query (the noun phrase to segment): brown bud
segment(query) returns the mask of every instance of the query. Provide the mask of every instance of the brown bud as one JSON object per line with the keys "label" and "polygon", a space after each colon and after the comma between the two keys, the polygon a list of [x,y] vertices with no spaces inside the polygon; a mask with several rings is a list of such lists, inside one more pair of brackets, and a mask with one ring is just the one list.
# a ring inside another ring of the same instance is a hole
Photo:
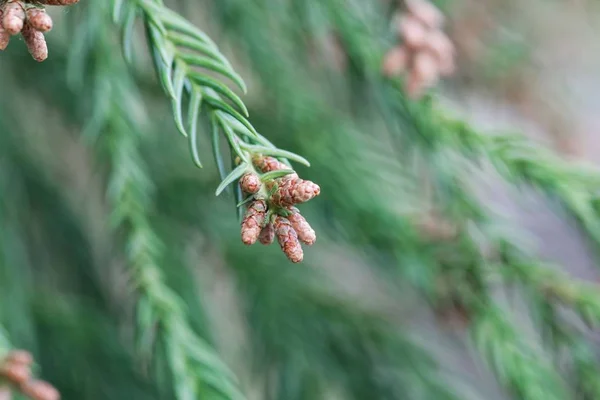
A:
{"label": "brown bud", "polygon": [[75,4],[79,2],[79,0],[36,0],[41,4],[55,6],[65,6]]}
{"label": "brown bud", "polygon": [[244,174],[240,180],[240,186],[243,192],[250,194],[255,194],[260,190],[261,184],[260,178],[256,174],[252,173]]}
{"label": "brown bud", "polygon": [[273,171],[278,170],[286,169],[290,169],[290,167],[274,158],[269,156],[255,155],[252,160],[254,165],[262,172],[264,173]]}
{"label": "brown bud", "polygon": [[287,217],[297,234],[300,241],[307,245],[313,245],[316,241],[316,234],[310,225],[306,220],[300,213],[298,209],[294,207],[292,207],[288,210],[292,213]]}
{"label": "brown bud", "polygon": [[401,19],[399,28],[400,34],[403,39],[405,44],[409,47],[415,49],[421,47],[425,42],[427,36],[427,32],[425,27],[420,21],[409,15],[402,17]]}
{"label": "brown bud", "polygon": [[280,207],[289,207],[297,204],[306,202],[319,195],[320,193],[320,187],[316,184],[310,181],[299,179],[297,176],[289,175],[278,180],[278,188],[270,199],[273,205]]}
{"label": "brown bud", "polygon": [[441,74],[446,76],[451,75],[454,71],[455,67],[454,63],[455,49],[453,44],[448,37],[442,31],[434,31],[429,34],[425,44],[426,48],[434,54],[438,61],[438,67]]}
{"label": "brown bud", "polygon": [[269,245],[273,243],[275,235],[275,231],[274,227],[272,223],[268,223],[261,231],[259,237],[259,241],[264,245]]}
{"label": "brown bud", "polygon": [[6,49],[9,43],[10,39],[10,34],[4,30],[1,26],[1,21],[0,24],[0,51]]}
{"label": "brown bud", "polygon": [[414,98],[420,97],[424,89],[428,88],[434,85],[438,79],[439,73],[437,61],[431,53],[427,52],[419,52],[415,57],[414,65],[407,83],[407,90],[409,95]]}
{"label": "brown bud", "polygon": [[31,372],[30,367],[26,365],[18,364],[7,362],[0,370],[0,375],[12,383],[16,385],[20,385],[27,381],[31,378]]}
{"label": "brown bud", "polygon": [[0,8],[0,50],[5,50],[7,47],[9,43],[10,39],[10,35],[3,27],[3,18],[4,12],[2,8]]}
{"label": "brown bud", "polygon": [[383,74],[388,77],[389,77],[401,74],[406,68],[409,60],[409,56],[407,51],[405,47],[401,46],[396,46],[388,51],[384,58],[383,67]]}
{"label": "brown bud", "polygon": [[407,2],[408,11],[413,15],[422,23],[429,29],[438,29],[443,25],[444,21],[444,16],[437,7],[428,1],[424,0],[411,0]]}
{"label": "brown bud", "polygon": [[60,400],[60,394],[53,386],[46,382],[37,380],[33,380],[28,382],[27,382],[21,386],[21,390],[25,395],[29,397],[33,400]]}
{"label": "brown bud", "polygon": [[303,260],[303,251],[299,241],[298,240],[298,236],[296,232],[293,228],[289,220],[281,216],[277,216],[274,225],[276,235],[281,248],[291,262],[298,263]]}
{"label": "brown bud", "polygon": [[2,20],[2,24],[5,31],[11,35],[15,35],[19,33],[23,29],[24,25],[25,17],[25,12],[22,6],[19,2],[11,1],[6,3],[4,7],[4,14]]}
{"label": "brown bud", "polygon": [[296,204],[306,202],[312,199],[320,194],[320,187],[312,181],[304,180],[298,180],[296,184],[293,189],[292,194],[293,199]]}
{"label": "brown bud", "polygon": [[247,245],[251,245],[255,243],[258,238],[262,228],[267,209],[265,201],[261,200],[256,200],[249,205],[241,225],[241,232],[242,242]]}
{"label": "brown bud", "polygon": [[5,359],[6,363],[12,363],[22,365],[31,365],[33,362],[33,356],[29,352],[22,350],[14,350],[7,355]]}
{"label": "brown bud", "polygon": [[51,18],[44,9],[32,7],[26,11],[28,23],[36,30],[42,32],[47,32],[51,30],[53,26],[53,22]]}
{"label": "brown bud", "polygon": [[29,51],[32,56],[36,61],[41,62],[47,59],[48,55],[48,51],[46,41],[44,35],[40,32],[36,30],[28,23],[26,23],[22,31],[22,35]]}

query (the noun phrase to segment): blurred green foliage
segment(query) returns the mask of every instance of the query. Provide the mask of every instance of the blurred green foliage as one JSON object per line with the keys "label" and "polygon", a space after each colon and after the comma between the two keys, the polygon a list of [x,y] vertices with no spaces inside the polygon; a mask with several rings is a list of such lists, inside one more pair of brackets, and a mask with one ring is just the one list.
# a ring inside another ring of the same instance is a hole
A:
{"label": "blurred green foliage", "polygon": [[[248,84],[249,94],[243,97],[254,127],[277,146],[307,157],[312,168],[294,165],[301,176],[321,184],[322,195],[302,209],[320,237],[302,265],[291,265],[275,247],[242,246],[233,193],[213,197],[221,178],[212,157],[210,124],[201,119],[197,144],[204,169],[196,169],[172,119],[172,109],[151,64],[142,24],[133,25],[131,64],[123,60],[120,27],[113,23],[111,2],[83,2],[67,11],[53,12],[56,28],[49,36],[50,59],[39,66],[29,59],[22,44],[15,40],[0,60],[0,321],[7,333],[0,335],[0,352],[11,346],[31,349],[39,363],[39,375],[57,385],[65,399],[219,399],[244,398],[293,400],[336,399],[404,399],[505,398],[536,399],[599,398],[597,357],[582,349],[595,347],[578,329],[555,329],[567,325],[554,309],[565,305],[594,326],[600,320],[595,291],[571,286],[568,277],[550,275],[513,233],[504,231],[501,220],[473,194],[470,184],[481,172],[478,162],[489,159],[507,182],[537,188],[556,201],[598,242],[597,171],[560,162],[552,155],[507,136],[488,137],[444,115],[431,98],[415,104],[404,96],[401,83],[384,79],[379,75],[381,58],[392,42],[389,8],[383,2],[358,0],[282,1],[257,0],[169,1],[168,5],[213,37]],[[516,281],[534,299],[524,313],[543,316],[534,330],[569,338],[550,343],[538,341],[517,322],[510,307],[499,305],[497,293]],[[419,224],[435,211],[437,228],[448,221],[458,233],[440,241]],[[482,370],[469,344],[475,343],[491,371]],[[558,365],[551,356],[564,349],[570,362]],[[452,332],[444,321],[447,317],[464,324]],[[510,51],[518,60],[523,53],[510,43]],[[526,261],[535,266],[529,275],[521,267]],[[489,255],[480,244],[494,248]]]}

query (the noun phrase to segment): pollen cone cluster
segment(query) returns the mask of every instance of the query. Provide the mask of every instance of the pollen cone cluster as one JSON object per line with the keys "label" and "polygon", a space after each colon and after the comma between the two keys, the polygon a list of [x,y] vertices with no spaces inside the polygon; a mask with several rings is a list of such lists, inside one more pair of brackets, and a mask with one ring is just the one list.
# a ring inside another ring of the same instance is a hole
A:
{"label": "pollen cone cluster", "polygon": [[[241,233],[243,244],[251,245],[258,241],[264,245],[268,245],[274,242],[276,238],[282,250],[291,262],[298,263],[303,260],[303,250],[301,244],[311,245],[316,242],[316,233],[295,206],[308,201],[320,194],[320,187],[313,182],[302,179],[285,164],[272,157],[256,155],[252,159],[253,165],[257,172],[249,172],[240,178],[240,186],[246,195],[250,196],[246,212],[242,222]],[[289,169],[290,174],[263,182],[257,173],[265,173]]]}
{"label": "pollen cone cluster", "polygon": [[4,50],[8,46],[11,36],[21,34],[30,53],[35,60],[39,62],[44,61],[48,56],[48,51],[44,33],[49,32],[53,26],[53,22],[50,16],[45,12],[44,5],[53,5],[64,6],[77,3],[80,0],[10,0],[3,2],[0,0],[0,50]]}
{"label": "pollen cone cluster", "polygon": [[[46,382],[33,379],[31,375],[31,368],[33,363],[33,359],[30,353],[18,350],[10,353],[0,361],[0,380],[6,381],[10,386],[15,388],[22,394],[33,400],[60,400],[60,394],[53,386]],[[2,393],[3,388],[0,388],[0,393]],[[8,393],[4,388],[4,393]]]}
{"label": "pollen cone cluster", "polygon": [[394,24],[402,43],[388,51],[385,57],[383,65],[383,74],[389,77],[396,76],[406,73],[407,77],[407,92],[412,98],[419,98],[425,90],[435,85],[441,76],[450,76],[455,70],[454,58],[455,54],[455,47],[443,31],[444,17],[438,9],[426,0],[409,0],[407,4],[407,11],[396,16]]}

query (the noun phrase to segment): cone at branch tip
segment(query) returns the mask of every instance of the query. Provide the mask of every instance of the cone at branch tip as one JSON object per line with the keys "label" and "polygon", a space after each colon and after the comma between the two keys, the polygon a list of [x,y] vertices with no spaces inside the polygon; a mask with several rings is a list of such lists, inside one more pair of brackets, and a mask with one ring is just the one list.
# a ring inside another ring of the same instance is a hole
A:
{"label": "cone at branch tip", "polygon": [[310,225],[306,220],[300,213],[298,209],[292,206],[289,210],[291,214],[287,217],[291,224],[293,228],[296,232],[300,241],[308,246],[313,245],[316,241],[316,234]]}
{"label": "cone at branch tip", "polygon": [[15,35],[22,31],[25,21],[26,16],[25,11],[23,5],[19,2],[9,2],[4,5],[4,9],[2,21],[2,25],[4,29],[7,33],[11,35]]}
{"label": "cone at branch tip", "polygon": [[31,378],[31,370],[30,366],[26,365],[18,364],[8,362],[4,364],[0,370],[0,375],[6,380],[10,382],[15,385],[21,385],[26,382]]}
{"label": "cone at branch tip", "polygon": [[303,260],[303,251],[296,232],[292,226],[289,220],[281,216],[277,216],[274,223],[275,233],[281,249],[290,261],[297,264]]}
{"label": "cone at branch tip", "polygon": [[14,350],[8,354],[5,358],[4,362],[17,364],[22,365],[31,365],[33,362],[33,356],[29,352],[22,350]]}
{"label": "cone at branch tip", "polygon": [[261,231],[259,236],[259,240],[261,244],[265,245],[269,245],[273,243],[275,236],[275,230],[273,224],[269,222]]}
{"label": "cone at branch tip", "polygon": [[31,380],[21,386],[21,390],[25,395],[29,397],[33,400],[60,400],[60,394],[53,386],[46,382],[38,380]]}
{"label": "cone at branch tip", "polygon": [[260,155],[255,155],[252,160],[255,167],[259,169],[261,172],[265,173],[278,170],[286,169],[290,169],[290,167],[283,163],[273,157]]}
{"label": "cone at branch tip", "polygon": [[79,0],[37,0],[37,2],[44,5],[55,6],[67,6],[75,4],[79,2]]}
{"label": "cone at branch tip", "polygon": [[413,98],[419,98],[425,90],[435,85],[441,76],[449,76],[455,72],[455,48],[451,41],[442,30],[444,22],[443,14],[432,4],[425,0],[408,0],[407,5],[408,12],[396,16],[394,20],[399,37],[403,42],[389,50],[383,61],[382,74],[388,77],[392,77],[407,73],[406,88],[409,96]]}
{"label": "cone at branch tip", "polygon": [[406,2],[409,13],[413,16],[429,29],[436,30],[441,29],[445,21],[444,15],[440,11],[440,10],[431,3],[424,0],[410,0]]}
{"label": "cone at branch tip", "polygon": [[271,203],[279,207],[288,207],[309,201],[320,194],[320,187],[316,184],[310,181],[300,179],[296,176],[289,175],[280,179],[279,180],[277,189],[270,199]]}
{"label": "cone at branch tip", "polygon": [[241,232],[242,242],[247,245],[251,245],[256,242],[262,229],[267,210],[267,206],[265,200],[254,200],[249,206],[243,219],[241,226]]}
{"label": "cone at branch tip", "polygon": [[0,4],[0,50],[5,50],[9,43],[10,37],[21,33],[30,53],[35,60],[39,62],[44,61],[48,56],[48,51],[46,41],[43,33],[49,32],[53,26],[53,22],[50,16],[46,12],[43,6],[49,5],[54,6],[66,6],[78,3],[79,0],[9,0]]}
{"label": "cone at branch tip", "polygon": [[260,189],[261,183],[260,179],[258,175],[254,173],[247,173],[241,177],[239,183],[241,188],[243,192],[249,194],[253,194],[257,193]]}
{"label": "cone at branch tip", "polygon": [[41,62],[47,59],[48,55],[48,50],[45,38],[42,32],[36,30],[27,22],[22,31],[22,35],[29,51],[31,55],[36,61]]}
{"label": "cone at branch tip", "polygon": [[43,33],[48,32],[53,28],[53,22],[51,18],[44,9],[36,8],[30,8],[26,10],[27,21],[31,27],[38,31]]}
{"label": "cone at branch tip", "polygon": [[[276,238],[282,250],[291,262],[298,263],[303,260],[303,251],[300,242],[312,246],[316,241],[316,234],[294,205],[306,202],[320,194],[320,186],[310,181],[301,179],[289,166],[273,157],[255,154],[251,158],[253,166],[259,173],[248,172],[240,178],[239,184],[244,192],[252,196],[251,202],[243,219],[241,233],[243,243],[251,245],[258,241],[265,245],[272,244]],[[261,175],[280,170],[288,170],[292,173],[282,176],[277,174]]]}

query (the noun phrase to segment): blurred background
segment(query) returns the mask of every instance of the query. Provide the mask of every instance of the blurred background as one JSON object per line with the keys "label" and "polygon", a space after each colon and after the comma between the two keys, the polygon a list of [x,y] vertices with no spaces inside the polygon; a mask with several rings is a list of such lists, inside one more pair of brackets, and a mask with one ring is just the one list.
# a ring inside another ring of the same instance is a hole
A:
{"label": "blurred background", "polygon": [[[473,311],[458,299],[468,279],[454,272],[473,268],[473,254],[485,255],[486,233],[456,234],[456,226],[467,229],[477,208],[512,230],[509,236],[543,260],[559,263],[574,278],[594,283],[598,280],[593,244],[575,220],[537,191],[509,184],[486,163],[466,167],[467,158],[459,153],[430,158],[435,146],[448,146],[427,122],[428,114],[389,86],[380,75],[382,56],[397,42],[391,20],[403,4],[384,0],[173,0],[164,2],[211,36],[249,85],[244,97],[254,127],[277,146],[303,155],[313,166],[294,165],[300,175],[321,185],[321,195],[301,208],[319,236],[316,245],[305,248],[305,262],[291,265],[276,246],[243,246],[232,193],[213,196],[220,180],[211,150],[209,124],[201,117],[199,147],[204,169],[194,168],[185,139],[176,132],[170,105],[155,75],[142,24],[136,25],[131,65],[124,62],[119,27],[111,23],[111,4],[88,0],[72,7],[49,9],[56,26],[47,36],[50,55],[45,63],[33,62],[21,40],[14,40],[0,56],[0,324],[9,345],[34,352],[40,376],[56,385],[64,399],[176,399],[181,373],[198,380],[196,398],[223,399],[201,381],[210,364],[195,363],[173,350],[179,334],[161,334],[183,324],[206,341],[237,376],[241,390],[250,399],[545,399],[519,387],[542,382],[550,391],[555,382],[533,379],[525,366],[518,374],[524,381],[515,383],[493,363],[504,354],[490,356],[473,343]],[[445,30],[456,47],[456,73],[434,88],[435,107],[456,116],[482,132],[519,132],[564,160],[600,162],[599,120],[600,92],[600,2],[582,0],[440,0],[435,3],[447,17]],[[493,287],[514,332],[505,340],[523,340],[531,363],[546,362],[568,398],[594,399],[594,392],[583,390],[568,361],[552,358],[553,350],[544,345],[537,320],[516,287]],[[147,323],[138,302],[155,300],[167,291],[181,317],[172,320],[155,312]],[[140,297],[132,274],[149,266],[157,276],[153,294]],[[596,359],[597,348],[592,336],[586,336],[586,356]],[[449,178],[450,171],[463,177],[460,185]]]}

